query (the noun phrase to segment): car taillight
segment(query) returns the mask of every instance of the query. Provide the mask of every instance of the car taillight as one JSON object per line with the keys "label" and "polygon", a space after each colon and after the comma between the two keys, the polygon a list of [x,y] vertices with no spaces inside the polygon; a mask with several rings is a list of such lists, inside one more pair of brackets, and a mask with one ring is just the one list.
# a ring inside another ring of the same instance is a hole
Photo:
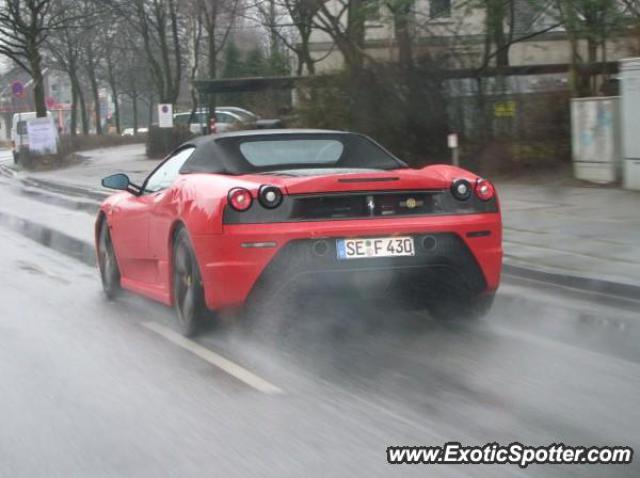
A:
{"label": "car taillight", "polygon": [[456,199],[462,201],[466,200],[470,198],[472,191],[472,187],[468,180],[462,179],[458,179],[460,180],[455,180],[452,184],[451,188],[451,192]]}
{"label": "car taillight", "polygon": [[282,202],[283,196],[281,191],[278,187],[270,185],[264,185],[259,188],[258,199],[260,204],[266,208],[271,209],[276,208]]}
{"label": "car taillight", "polygon": [[238,211],[245,211],[250,208],[252,202],[252,198],[251,193],[247,189],[241,188],[235,188],[230,190],[228,194],[228,201],[231,206]]}
{"label": "car taillight", "polygon": [[475,193],[478,198],[485,201],[489,200],[493,198],[495,194],[495,190],[493,185],[489,181],[485,179],[478,179],[475,186]]}

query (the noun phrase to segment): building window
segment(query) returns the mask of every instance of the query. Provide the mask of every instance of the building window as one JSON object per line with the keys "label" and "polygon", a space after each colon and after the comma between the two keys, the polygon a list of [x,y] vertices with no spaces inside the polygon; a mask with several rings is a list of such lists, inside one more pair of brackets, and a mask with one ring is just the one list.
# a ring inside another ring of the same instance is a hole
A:
{"label": "building window", "polygon": [[430,9],[429,13],[431,18],[435,19],[440,18],[449,18],[451,15],[451,0],[430,0]]}

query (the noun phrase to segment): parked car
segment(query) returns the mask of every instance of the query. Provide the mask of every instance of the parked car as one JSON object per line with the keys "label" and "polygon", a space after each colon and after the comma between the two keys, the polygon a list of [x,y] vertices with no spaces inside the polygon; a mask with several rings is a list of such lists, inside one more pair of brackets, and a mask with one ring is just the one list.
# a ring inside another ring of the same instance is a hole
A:
{"label": "parked car", "polygon": [[[14,162],[18,163],[21,157],[29,148],[29,137],[27,124],[29,120],[37,118],[37,114],[34,110],[33,112],[27,112],[15,113],[12,118],[11,135],[11,140]],[[47,111],[47,116],[53,124],[54,118],[51,112]]]}
{"label": "parked car", "polygon": [[259,116],[252,112],[243,108],[231,106],[220,106],[215,109],[218,111],[227,111],[235,114],[241,117],[248,122],[255,122],[261,119]]}
{"label": "parked car", "polygon": [[278,299],[279,290],[309,287],[315,294],[323,294],[322,282],[348,289],[360,280],[378,277],[393,279],[389,287],[375,292],[380,297],[400,297],[426,305],[437,318],[458,314],[478,317],[489,311],[500,280],[502,255],[501,216],[495,189],[488,180],[451,165],[431,165],[414,170],[365,135],[321,130],[254,130],[203,136],[185,143],[154,170],[141,185],[133,184],[124,173],[103,178],[102,186],[120,191],[102,203],[95,227],[97,257],[104,291],[110,299],[118,294],[121,287],[175,307],[181,332],[193,335],[206,313],[245,304]]}
{"label": "parked car", "polygon": [[249,123],[254,125],[256,129],[263,129],[282,128],[282,119],[264,119],[250,111],[239,107],[229,106],[221,106],[217,107],[217,111],[227,111],[241,117],[245,123]]}
{"label": "parked car", "polygon": [[[264,120],[255,114],[242,108],[236,107],[218,107],[216,110],[216,133],[222,133],[235,130],[246,129],[264,129],[277,128],[281,126],[281,121],[276,119],[272,120]],[[174,114],[174,123],[185,125],[189,124],[190,131],[195,134],[205,134],[207,129],[208,113],[205,109],[200,109],[192,117],[191,112],[183,112]]]}

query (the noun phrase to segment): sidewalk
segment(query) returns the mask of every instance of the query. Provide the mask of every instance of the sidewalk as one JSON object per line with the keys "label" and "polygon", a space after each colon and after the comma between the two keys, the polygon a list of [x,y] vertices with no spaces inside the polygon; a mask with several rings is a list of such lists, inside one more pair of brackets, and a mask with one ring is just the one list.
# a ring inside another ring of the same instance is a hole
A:
{"label": "sidewalk", "polygon": [[[104,193],[110,191],[102,188],[100,183],[102,178],[117,172],[122,172],[130,176],[133,182],[141,183],[151,170],[161,161],[146,159],[144,143],[107,148],[103,148],[89,151],[83,151],[77,154],[86,159],[81,164],[59,170],[27,174],[29,178],[68,186],[74,188],[80,188]],[[20,177],[26,177],[26,173],[19,173]]]}
{"label": "sidewalk", "polygon": [[[544,279],[546,274],[567,278],[570,285],[572,278],[597,282],[620,284],[640,288],[640,193],[611,188],[593,187],[582,187],[557,181],[519,182],[512,180],[497,181],[504,222],[505,272],[528,271]],[[129,145],[83,152],[87,160],[79,165],[56,171],[28,174],[20,172],[15,177],[32,186],[79,194],[88,190],[95,202],[109,193],[100,186],[100,178],[116,172],[125,172],[135,181],[141,181],[159,161],[145,159],[144,145]]]}
{"label": "sidewalk", "polygon": [[610,188],[529,185],[507,182],[497,184],[503,213],[505,264],[538,271],[561,274],[640,287],[640,193]]}

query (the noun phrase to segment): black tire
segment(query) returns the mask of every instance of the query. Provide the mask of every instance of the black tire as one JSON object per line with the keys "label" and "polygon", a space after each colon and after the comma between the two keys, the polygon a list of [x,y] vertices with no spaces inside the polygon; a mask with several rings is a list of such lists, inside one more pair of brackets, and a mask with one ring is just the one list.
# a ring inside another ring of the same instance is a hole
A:
{"label": "black tire", "polygon": [[491,309],[496,294],[483,294],[475,296],[463,298],[443,300],[432,303],[429,308],[431,315],[437,319],[445,320],[460,319],[469,319],[473,320],[480,319],[485,316]]}
{"label": "black tire", "polygon": [[181,228],[176,234],[173,251],[173,286],[174,302],[177,318],[177,324],[181,333],[185,336],[193,336],[207,315],[207,309],[205,304],[203,287],[199,268],[187,231]]}
{"label": "black tire", "polygon": [[99,236],[98,249],[98,262],[103,289],[106,296],[109,300],[113,300],[121,291],[120,282],[120,273],[113,247],[110,235],[109,227],[105,218],[101,223]]}

